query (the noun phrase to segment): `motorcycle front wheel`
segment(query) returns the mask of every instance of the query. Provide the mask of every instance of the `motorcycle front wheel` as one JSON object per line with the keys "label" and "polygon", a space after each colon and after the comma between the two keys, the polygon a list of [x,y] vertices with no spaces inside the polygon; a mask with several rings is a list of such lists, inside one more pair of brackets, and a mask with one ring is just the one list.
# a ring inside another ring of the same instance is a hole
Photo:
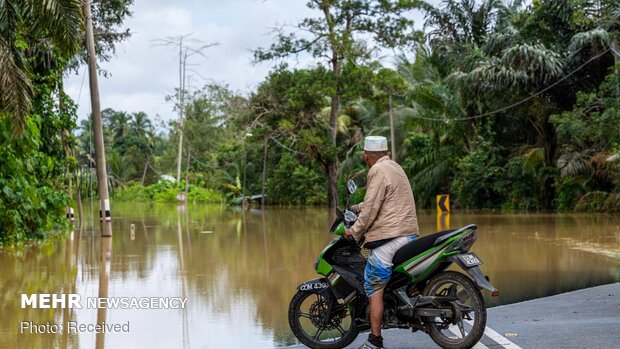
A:
{"label": "motorcycle front wheel", "polygon": [[486,325],[486,309],[482,295],[477,285],[469,278],[461,273],[453,271],[448,271],[438,274],[429,281],[424,290],[424,296],[449,297],[457,300],[442,305],[442,307],[450,308],[453,314],[452,318],[437,317],[424,319],[430,329],[430,335],[434,342],[444,349],[456,349],[471,348],[482,338]]}
{"label": "motorcycle front wheel", "polygon": [[327,299],[321,295],[305,291],[298,291],[292,299],[290,303],[288,316],[290,328],[297,339],[306,346],[313,348],[322,348],[327,349],[338,348],[342,348],[350,344],[357,337],[358,333],[357,329],[355,328],[353,311],[344,305],[334,304],[332,313],[325,317],[329,304]]}

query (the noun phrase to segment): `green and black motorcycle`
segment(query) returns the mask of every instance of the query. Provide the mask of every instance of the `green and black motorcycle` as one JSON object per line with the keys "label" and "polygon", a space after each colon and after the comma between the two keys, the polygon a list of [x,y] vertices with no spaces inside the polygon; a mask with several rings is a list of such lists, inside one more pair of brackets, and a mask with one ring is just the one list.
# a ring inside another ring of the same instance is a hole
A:
{"label": "green and black motorcycle", "polygon": [[[399,328],[423,331],[431,336],[432,340],[442,348],[471,348],[482,338],[486,325],[486,309],[481,290],[488,289],[494,297],[500,294],[478,267],[483,261],[470,250],[477,237],[477,226],[472,224],[455,230],[448,230],[420,238],[401,248],[393,258],[393,273],[384,293],[384,305],[383,328]],[[338,215],[330,230],[336,237],[323,249],[314,265],[316,272],[324,277],[302,283],[290,303],[288,317],[291,330],[300,342],[312,348],[342,348],[354,341],[360,331],[368,330],[370,326],[368,301],[363,288],[366,259],[363,255],[359,244],[345,239],[342,235],[346,227],[350,227],[358,217],[348,207],[344,213],[338,209]],[[460,272],[446,270],[453,262],[466,272],[471,278]],[[349,195],[358,187],[350,180],[347,184]]]}

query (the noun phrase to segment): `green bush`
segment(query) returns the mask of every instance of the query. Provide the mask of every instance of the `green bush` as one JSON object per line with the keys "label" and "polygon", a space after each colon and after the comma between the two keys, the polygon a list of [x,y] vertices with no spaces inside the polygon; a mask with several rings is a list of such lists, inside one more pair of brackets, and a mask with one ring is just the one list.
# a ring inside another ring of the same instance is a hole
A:
{"label": "green bush", "polygon": [[585,194],[586,190],[582,181],[575,177],[561,177],[556,185],[557,201],[557,206],[560,211],[570,211],[574,210],[577,203],[581,197]]}
{"label": "green bush", "polygon": [[456,196],[460,205],[470,208],[491,208],[499,206],[503,199],[502,188],[497,187],[504,175],[502,167],[498,165],[497,160],[487,143],[486,146],[479,147],[461,159],[458,164],[458,171],[456,171],[454,180],[452,184],[452,189]]}
{"label": "green bush", "polygon": [[595,192],[590,192],[580,198],[575,207],[575,210],[583,212],[620,212],[620,194],[611,193],[598,191],[593,191]]}
{"label": "green bush", "polygon": [[[144,186],[138,183],[134,183],[126,187],[117,189],[112,198],[120,202],[149,202],[172,203],[177,202],[177,195],[185,191],[184,187],[179,187],[172,183],[167,181],[163,181],[160,183]],[[196,186],[190,184],[188,188],[188,202],[205,203],[221,203],[223,199],[222,194],[215,190]]]}
{"label": "green bush", "polygon": [[505,195],[502,208],[508,210],[537,210],[542,208],[540,185],[537,172],[539,164],[532,164],[531,159],[521,155],[518,155],[511,158],[503,167],[504,178],[497,182],[495,188]]}
{"label": "green bush", "polygon": [[[200,188],[198,187],[188,192],[188,202],[209,203],[221,203],[224,199],[222,195],[218,192],[214,190],[206,188]],[[191,185],[190,188],[191,190]]]}
{"label": "green bush", "polygon": [[69,205],[70,199],[63,191],[55,188],[55,174],[60,166],[56,159],[40,151],[41,141],[39,130],[40,119],[34,117],[27,119],[23,136],[15,139],[11,134],[11,127],[8,118],[0,118],[0,169],[0,235],[0,244],[12,244],[25,240],[46,238],[54,233],[68,229],[68,221],[65,217],[65,207]]}
{"label": "green bush", "polygon": [[324,204],[326,201],[326,182],[322,176],[312,169],[305,167],[297,162],[290,154],[286,153],[282,156],[276,168],[267,182],[267,198],[268,202],[273,204],[298,205],[313,205]]}

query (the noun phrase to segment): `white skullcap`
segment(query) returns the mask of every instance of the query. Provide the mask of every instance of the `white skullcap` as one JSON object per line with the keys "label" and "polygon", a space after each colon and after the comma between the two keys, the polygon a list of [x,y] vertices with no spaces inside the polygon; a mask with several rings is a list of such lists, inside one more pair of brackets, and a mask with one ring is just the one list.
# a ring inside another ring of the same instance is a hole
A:
{"label": "white skullcap", "polygon": [[387,151],[388,149],[387,142],[387,138],[382,136],[367,136],[369,137],[365,137],[364,148],[365,151]]}

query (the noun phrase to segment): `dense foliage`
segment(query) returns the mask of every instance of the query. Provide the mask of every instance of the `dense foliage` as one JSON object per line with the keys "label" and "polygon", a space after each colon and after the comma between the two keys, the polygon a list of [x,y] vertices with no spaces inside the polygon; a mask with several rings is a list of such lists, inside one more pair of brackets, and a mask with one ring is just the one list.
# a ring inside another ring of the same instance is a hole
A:
{"label": "dense foliage", "polygon": [[[455,208],[481,209],[620,211],[620,7],[615,0],[550,0],[528,3],[493,0],[445,0],[436,7],[424,2],[359,0],[342,2],[314,0],[307,4],[318,16],[301,20],[296,26],[278,29],[272,46],[254,51],[255,62],[265,62],[304,52],[316,60],[307,67],[293,69],[280,61],[250,95],[230,90],[226,85],[211,83],[196,91],[184,91],[183,122],[173,121],[162,127],[144,113],[128,113],[112,109],[103,110],[107,159],[113,196],[118,200],[174,201],[187,188],[189,201],[240,203],[244,196],[264,197],[267,204],[295,205],[334,204],[337,198],[343,202],[345,179],[354,178],[363,186],[365,167],[360,153],[364,135],[388,135],[393,156],[408,173],[419,207],[433,207],[436,194],[450,193]],[[74,107],[63,91],[61,75],[82,62],[80,0],[49,0],[47,8],[36,1],[0,2],[0,162],[0,205],[1,239],[12,241],[47,233],[62,221],[62,208],[70,201],[65,193],[73,179],[85,196],[95,192],[91,121],[82,121],[75,140]],[[112,34],[97,42],[105,60],[114,52],[114,43],[127,37],[128,31],[114,31],[129,14],[130,0],[94,3],[95,26]],[[425,14],[424,31],[414,31],[409,11],[415,7]],[[401,52],[392,67],[376,59],[385,47]],[[181,134],[183,168],[180,183],[174,183]]]}
{"label": "dense foliage", "polygon": [[[395,19],[405,14],[411,4],[379,9],[374,1],[331,2],[311,1],[308,6],[329,15],[303,21],[297,27],[314,30],[316,42],[296,32],[279,31],[272,47],[254,52],[258,62],[308,51],[317,59],[313,66],[294,69],[278,63],[262,83],[248,97],[229,90],[225,85],[211,84],[189,95],[185,108],[183,167],[192,186],[217,190],[237,204],[243,195],[266,195],[267,204],[299,205],[329,203],[331,167],[336,161],[340,201],[344,200],[344,181],[354,176],[363,186],[365,167],[361,158],[361,144],[365,135],[393,135],[392,154],[409,175],[419,207],[433,207],[436,194],[451,193],[454,207],[473,209],[617,211],[620,207],[620,111],[619,106],[620,10],[614,1],[553,0],[523,5],[518,2],[446,0],[436,7],[423,3],[419,7],[425,14],[425,33],[415,33],[408,21],[385,23],[384,29],[377,19],[391,11]],[[110,167],[115,188],[130,182],[154,183],[163,174],[174,175],[178,148],[179,122],[170,122],[168,134],[141,133],[142,141],[132,135],[133,116],[110,110],[107,125]],[[373,59],[379,47],[397,47],[403,51],[392,69]],[[386,42],[381,34],[403,26],[409,28]],[[339,26],[349,12],[356,14],[349,29]],[[332,60],[322,60],[340,51],[337,68]],[[374,18],[364,17],[362,9],[378,12]],[[367,40],[360,42],[358,34],[364,32]]]}
{"label": "dense foliage", "polygon": [[[71,204],[72,179],[77,163],[73,153],[75,138],[72,134],[76,127],[76,109],[72,100],[64,93],[63,76],[70,68],[80,64],[77,57],[82,54],[81,45],[84,35],[83,2],[79,0],[51,0],[45,1],[25,0],[21,1],[0,1],[0,244],[43,238],[66,230],[69,224],[65,217],[65,208]],[[96,27],[109,29],[109,35],[97,39],[105,59],[110,57],[105,52],[112,51],[115,43],[127,37],[128,33],[114,34],[112,30],[130,13],[126,10],[133,0],[120,0],[111,2],[94,1],[94,20]]]}

